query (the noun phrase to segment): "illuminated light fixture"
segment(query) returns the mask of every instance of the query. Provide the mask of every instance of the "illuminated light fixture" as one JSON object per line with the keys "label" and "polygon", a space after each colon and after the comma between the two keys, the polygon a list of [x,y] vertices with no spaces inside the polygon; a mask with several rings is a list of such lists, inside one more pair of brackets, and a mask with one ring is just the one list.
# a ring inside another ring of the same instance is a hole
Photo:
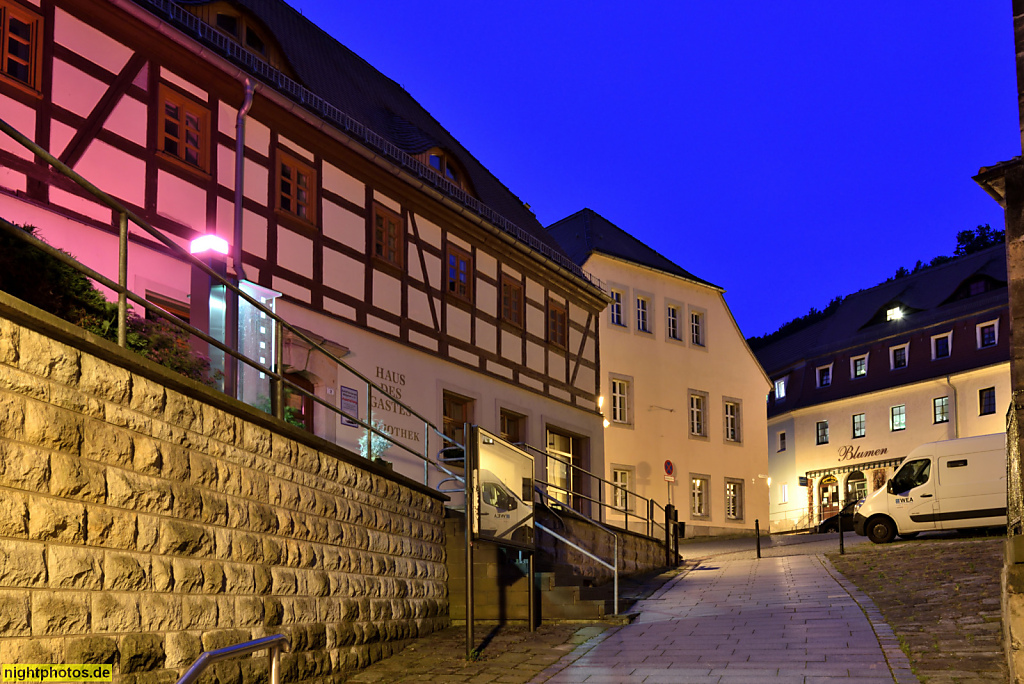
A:
{"label": "illuminated light fixture", "polygon": [[604,397],[599,395],[597,403],[599,409],[603,409]]}
{"label": "illuminated light fixture", "polygon": [[886,315],[886,320],[888,321],[899,320],[903,318],[903,313],[901,307],[897,306],[887,310]]}
{"label": "illuminated light fixture", "polygon": [[217,235],[207,234],[193,240],[190,244],[190,254],[199,254],[211,251],[224,255],[228,255],[229,249],[227,241]]}
{"label": "illuminated light fixture", "polygon": [[603,422],[603,427],[606,428],[610,426],[610,423],[608,419],[604,419]]}

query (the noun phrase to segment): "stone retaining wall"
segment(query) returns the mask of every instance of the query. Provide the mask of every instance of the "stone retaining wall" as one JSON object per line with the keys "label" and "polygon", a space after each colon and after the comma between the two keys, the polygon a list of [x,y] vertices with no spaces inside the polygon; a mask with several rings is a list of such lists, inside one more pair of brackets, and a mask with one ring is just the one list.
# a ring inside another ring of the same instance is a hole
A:
{"label": "stone retaining wall", "polygon": [[[204,651],[279,632],[291,638],[293,653],[285,657],[282,674],[287,682],[318,679],[341,681],[341,673],[388,655],[406,640],[448,625],[442,498],[423,487],[167,371],[0,293],[0,663],[114,663],[115,677],[124,682],[172,682]],[[218,667],[218,681],[257,681],[265,676],[265,657]]]}
{"label": "stone retaining wall", "polygon": [[[539,562],[543,569],[568,573],[588,580],[594,584],[602,584],[613,581],[613,572],[582,553],[538,530],[537,535]],[[578,544],[592,553],[609,562],[614,558],[614,538],[585,519],[576,516],[568,511],[559,511],[557,517],[548,510],[537,507],[537,518],[543,525]],[[616,530],[618,535],[619,571],[622,576],[642,574],[665,567],[666,554],[663,541],[632,532]]]}

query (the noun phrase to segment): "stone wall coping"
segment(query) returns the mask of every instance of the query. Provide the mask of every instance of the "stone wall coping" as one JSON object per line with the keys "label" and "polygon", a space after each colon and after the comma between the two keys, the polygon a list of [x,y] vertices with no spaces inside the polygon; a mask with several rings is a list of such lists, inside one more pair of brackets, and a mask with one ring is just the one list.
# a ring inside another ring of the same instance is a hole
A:
{"label": "stone wall coping", "polygon": [[206,403],[234,416],[258,425],[354,466],[441,501],[449,501],[448,496],[383,466],[378,465],[334,443],[311,434],[216,390],[179,374],[45,311],[0,291],[0,315],[37,333],[45,335],[192,398]]}

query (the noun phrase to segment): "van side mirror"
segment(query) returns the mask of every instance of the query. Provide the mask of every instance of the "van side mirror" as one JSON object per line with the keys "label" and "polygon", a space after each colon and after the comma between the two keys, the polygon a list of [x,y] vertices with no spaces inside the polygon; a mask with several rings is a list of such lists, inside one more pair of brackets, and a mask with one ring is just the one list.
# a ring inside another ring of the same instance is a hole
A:
{"label": "van side mirror", "polygon": [[891,494],[895,494],[892,478],[887,481],[887,493]]}

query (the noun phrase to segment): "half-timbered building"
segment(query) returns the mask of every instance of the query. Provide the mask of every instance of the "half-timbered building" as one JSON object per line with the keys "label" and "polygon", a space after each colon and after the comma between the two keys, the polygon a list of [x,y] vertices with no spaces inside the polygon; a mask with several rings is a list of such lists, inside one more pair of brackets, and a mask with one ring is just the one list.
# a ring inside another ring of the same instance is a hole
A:
{"label": "half-timbered building", "polygon": [[[458,439],[465,422],[477,423],[516,442],[527,442],[582,467],[602,469],[603,431],[598,405],[598,317],[608,298],[543,229],[532,212],[405,91],[281,1],[258,0],[173,3],[166,0],[1,0],[0,117],[184,247],[202,235],[215,234],[230,244],[226,271],[331,350]],[[107,275],[117,276],[117,216],[7,136],[0,135],[0,215],[13,223],[34,225],[45,239]],[[266,362],[273,344],[282,344],[288,377],[326,401],[366,417],[367,387],[292,337],[274,341],[257,321],[246,343]],[[201,293],[191,292],[189,265],[134,227],[130,237],[128,287],[170,311],[187,317]],[[296,400],[292,410],[312,433],[354,449],[363,432],[312,402]],[[370,397],[374,415],[394,437],[414,447],[430,437],[423,423],[380,394]],[[422,464],[394,454],[396,470],[422,479]],[[267,398],[250,387],[244,400],[258,404]]]}

